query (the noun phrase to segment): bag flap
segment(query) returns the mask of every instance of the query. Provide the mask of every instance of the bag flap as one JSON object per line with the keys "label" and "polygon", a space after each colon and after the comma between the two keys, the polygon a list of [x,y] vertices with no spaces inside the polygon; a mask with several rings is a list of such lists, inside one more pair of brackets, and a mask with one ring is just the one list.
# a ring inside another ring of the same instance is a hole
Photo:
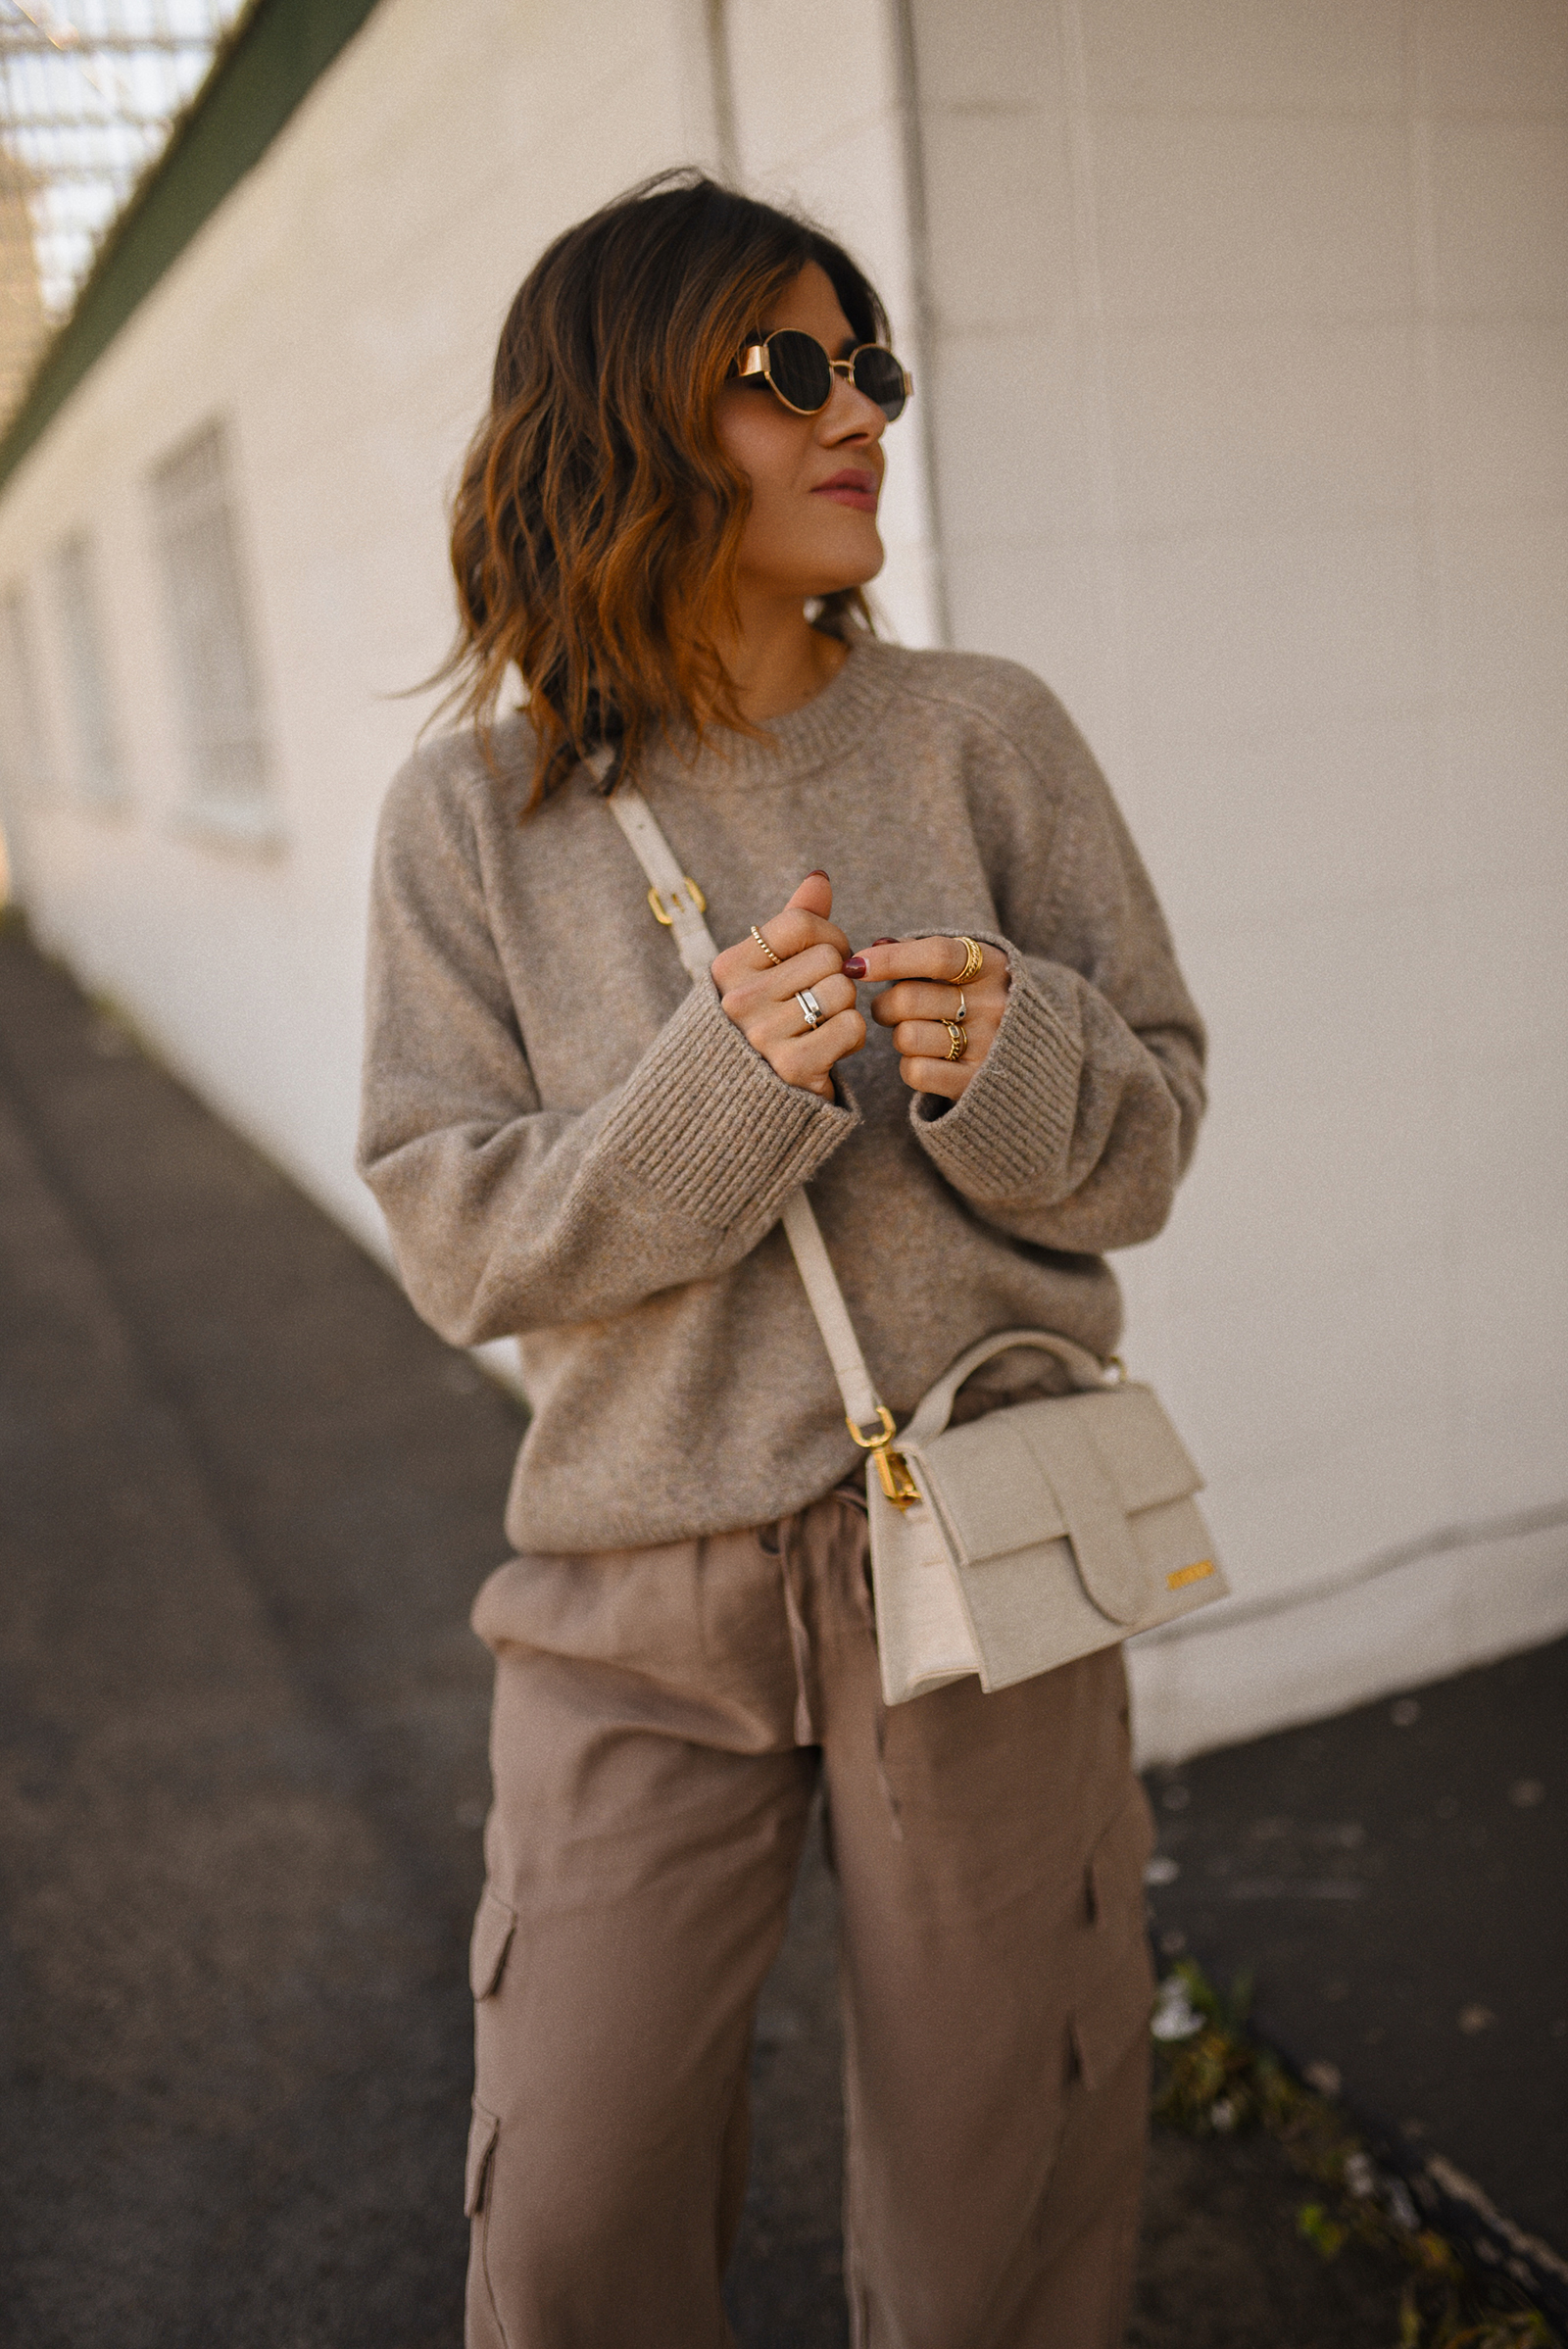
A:
{"label": "bag flap", "polygon": [[1151,1387],[1129,1382],[1120,1387],[1012,1405],[909,1448],[925,1466],[943,1511],[966,1560],[1001,1554],[1066,1534],[1067,1521],[1029,1437],[1037,1426],[1046,1430],[1045,1447],[1052,1448],[1051,1430],[1059,1424],[1075,1424],[1087,1434],[1124,1510],[1130,1513],[1194,1495],[1204,1484]]}
{"label": "bag flap", "polygon": [[1086,1591],[1102,1613],[1119,1624],[1139,1618],[1146,1573],[1128,1523],[1129,1514],[1192,1494],[1201,1481],[1151,1389],[1131,1385],[1013,1406],[934,1439],[909,1454],[963,1564],[970,1565],[1067,1537]]}
{"label": "bag flap", "polygon": [[1068,1409],[1085,1425],[1129,1514],[1191,1496],[1203,1488],[1203,1482],[1152,1387],[1130,1381],[1124,1385],[1029,1407]]}
{"label": "bag flap", "polygon": [[945,1433],[908,1454],[922,1489],[937,1508],[954,1542],[960,1562],[971,1563],[1065,1535],[1066,1520],[1020,1424],[1031,1405],[1008,1407]]}

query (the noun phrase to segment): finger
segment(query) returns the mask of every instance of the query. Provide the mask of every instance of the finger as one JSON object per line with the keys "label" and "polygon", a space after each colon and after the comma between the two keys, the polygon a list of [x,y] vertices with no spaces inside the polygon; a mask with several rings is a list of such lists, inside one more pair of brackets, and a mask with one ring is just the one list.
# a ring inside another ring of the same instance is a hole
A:
{"label": "finger", "polygon": [[846,934],[827,918],[809,909],[793,905],[760,925],[772,951],[783,960],[816,943],[835,946],[841,961],[849,955],[849,942]]}
{"label": "finger", "polygon": [[962,1049],[956,1059],[951,1050],[953,1040],[944,1024],[928,1021],[907,1021],[900,1024],[894,1033],[894,1044],[902,1055],[907,1057],[938,1058],[955,1063],[972,1053],[972,1042],[966,1030]]}
{"label": "finger", "polygon": [[[775,1000],[756,1003],[739,1023],[755,1048],[765,1053],[775,1045],[811,1031],[795,993]],[[837,974],[819,979],[809,988],[825,1016],[816,1033],[827,1020],[855,1006],[856,991],[852,983]],[[726,1002],[731,1018],[736,1015]]]}
{"label": "finger", "polygon": [[[916,1055],[947,1052],[949,1039],[948,1021],[945,1015],[941,1020],[899,1021],[893,1028],[894,1043],[900,1052]],[[977,1016],[972,1009],[966,1021],[956,1023],[964,1030],[969,1059],[978,1061],[989,1049],[1000,1027],[999,1020]]]}
{"label": "finger", "polygon": [[933,1094],[951,1100],[959,1099],[975,1072],[965,1063],[954,1063],[922,1056],[905,1056],[900,1061],[900,1076],[911,1091]]}
{"label": "finger", "polygon": [[783,962],[778,971],[767,974],[768,991],[781,998],[808,986],[819,987],[822,982],[830,979],[848,989],[848,999],[853,1001],[856,993],[855,982],[844,976],[843,958],[830,944],[812,946]]}
{"label": "finger", "polygon": [[721,996],[774,974],[788,961],[814,947],[823,950],[825,957],[818,968],[840,970],[849,950],[846,935],[829,922],[804,911],[788,911],[760,926],[776,960],[769,962],[750,934],[717,955],[710,969]]}
{"label": "finger", "polygon": [[831,913],[833,895],[831,881],[825,870],[816,867],[800,885],[788,902],[789,908],[805,910],[823,919]]}
{"label": "finger", "polygon": [[[902,979],[941,980],[956,985],[957,972],[964,967],[967,950],[960,939],[941,934],[894,941],[858,950],[851,960],[861,966],[851,973],[872,984]],[[984,948],[981,970],[963,984],[978,986],[983,978],[1005,968],[1005,958],[994,948]]]}
{"label": "finger", "polygon": [[[788,1009],[792,1021],[799,1021],[799,1008],[793,999],[808,987],[816,991],[825,1007],[840,1008],[855,1001],[855,984],[843,976],[841,957],[832,947],[820,946],[791,958],[776,968],[742,969],[720,995],[725,1013],[750,1034],[756,1024],[780,1006]],[[724,957],[714,964],[715,982]]]}
{"label": "finger", "polygon": [[837,1061],[859,1051],[865,1042],[866,1030],[864,1019],[857,1010],[847,1010],[824,1022],[819,1028],[779,1044],[766,1055],[777,1073],[792,1085],[808,1085],[825,1074]]}
{"label": "finger", "polygon": [[1005,992],[999,975],[996,980],[964,986],[908,980],[891,986],[873,1002],[872,1011],[879,1025],[892,1026],[905,1019],[960,1017],[974,1019],[989,1016],[1000,1020]]}

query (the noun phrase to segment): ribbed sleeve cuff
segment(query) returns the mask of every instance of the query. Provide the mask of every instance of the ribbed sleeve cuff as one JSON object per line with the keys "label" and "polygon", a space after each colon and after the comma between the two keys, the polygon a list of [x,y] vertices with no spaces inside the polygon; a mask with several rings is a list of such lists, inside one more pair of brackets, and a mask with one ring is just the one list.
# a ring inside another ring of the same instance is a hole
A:
{"label": "ribbed sleeve cuff", "polygon": [[910,1104],[910,1120],[920,1145],[945,1178],[974,1202],[999,1204],[1039,1194],[1064,1166],[1076,1116],[1082,1057],[1082,1044],[1036,984],[1023,957],[1004,939],[986,939],[1008,954],[1010,985],[1003,1019],[987,1057],[957,1101],[951,1104],[933,1096],[917,1095]]}
{"label": "ribbed sleeve cuff", "polygon": [[789,1196],[811,1176],[860,1120],[858,1108],[822,1099],[781,1080],[723,1011],[711,982],[697,982],[632,1074],[603,1132],[602,1145],[668,1206],[708,1229],[724,1232],[753,1228],[759,1237],[772,1226]]}

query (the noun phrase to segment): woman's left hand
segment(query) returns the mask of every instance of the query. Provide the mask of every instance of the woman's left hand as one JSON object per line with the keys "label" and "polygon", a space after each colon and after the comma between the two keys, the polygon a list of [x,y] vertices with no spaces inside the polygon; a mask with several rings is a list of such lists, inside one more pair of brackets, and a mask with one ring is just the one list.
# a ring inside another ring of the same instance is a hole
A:
{"label": "woman's left hand", "polygon": [[871,1006],[871,1018],[894,1032],[903,1081],[913,1091],[958,1100],[989,1052],[1004,1010],[1008,981],[1007,957],[994,947],[984,947],[981,969],[959,986],[957,974],[973,961],[964,938],[936,935],[901,941],[884,941],[862,950],[844,965],[848,976],[870,983],[893,982]]}

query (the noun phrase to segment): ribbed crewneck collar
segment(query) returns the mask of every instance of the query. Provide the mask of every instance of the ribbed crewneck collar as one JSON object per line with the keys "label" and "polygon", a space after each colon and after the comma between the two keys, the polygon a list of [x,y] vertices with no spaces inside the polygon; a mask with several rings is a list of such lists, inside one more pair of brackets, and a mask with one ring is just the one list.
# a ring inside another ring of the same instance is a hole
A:
{"label": "ribbed crewneck collar", "polygon": [[793,780],[842,756],[883,710],[893,689],[893,650],[868,637],[851,638],[849,653],[837,675],[806,704],[767,724],[760,738],[716,731],[694,758],[690,752],[691,735],[658,742],[644,754],[639,779],[651,783],[664,782],[702,790],[751,788]]}

